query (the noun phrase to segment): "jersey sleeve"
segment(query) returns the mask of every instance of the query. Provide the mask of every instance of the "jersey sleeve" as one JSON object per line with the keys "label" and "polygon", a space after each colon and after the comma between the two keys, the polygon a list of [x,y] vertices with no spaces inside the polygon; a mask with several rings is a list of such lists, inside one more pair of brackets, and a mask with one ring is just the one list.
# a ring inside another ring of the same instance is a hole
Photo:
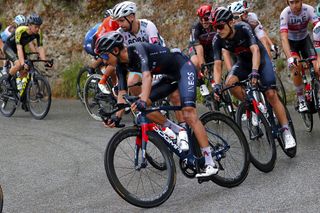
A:
{"label": "jersey sleeve", "polygon": [[117,65],[116,68],[116,73],[118,80],[118,86],[119,90],[127,90],[127,82],[126,77],[128,72],[126,68],[125,67],[121,65]]}
{"label": "jersey sleeve", "polygon": [[313,26],[317,26],[316,25],[319,21],[319,19],[317,15],[316,16],[316,12],[315,9],[311,6],[308,5],[308,10],[310,23],[311,21],[313,24]]}
{"label": "jersey sleeve", "polygon": [[16,45],[21,45],[21,43],[20,43],[22,35],[24,31],[22,27],[18,27],[15,32],[15,41]]}
{"label": "jersey sleeve", "polygon": [[220,38],[219,38],[217,34],[213,39],[212,41],[213,51],[213,59],[214,61],[221,60],[222,60],[222,46],[221,42],[222,42]]}
{"label": "jersey sleeve", "polygon": [[260,24],[254,28],[254,31],[258,39],[262,39],[261,38],[266,36],[264,29],[263,31],[263,26]]}
{"label": "jersey sleeve", "polygon": [[251,45],[258,44],[257,39],[254,35],[254,34],[251,27],[248,25],[243,25],[242,28],[245,34],[249,39],[249,48]]}
{"label": "jersey sleeve", "polygon": [[314,46],[316,49],[318,53],[320,50],[320,22],[314,27],[313,32]]}
{"label": "jersey sleeve", "polygon": [[287,12],[287,8],[283,10],[280,16],[280,33],[284,32],[288,32],[288,19]]}
{"label": "jersey sleeve", "polygon": [[198,45],[200,44],[199,39],[199,30],[197,28],[197,24],[194,24],[190,30],[190,45]]}
{"label": "jersey sleeve", "polygon": [[141,43],[136,43],[134,46],[133,53],[137,55],[140,63],[141,65],[141,72],[148,71],[150,71],[148,57],[147,53],[145,49]]}
{"label": "jersey sleeve", "polygon": [[161,44],[160,36],[156,27],[153,22],[148,22],[147,25],[146,32],[147,30],[146,34],[147,32],[149,39],[149,43],[154,44],[158,44],[162,45]]}

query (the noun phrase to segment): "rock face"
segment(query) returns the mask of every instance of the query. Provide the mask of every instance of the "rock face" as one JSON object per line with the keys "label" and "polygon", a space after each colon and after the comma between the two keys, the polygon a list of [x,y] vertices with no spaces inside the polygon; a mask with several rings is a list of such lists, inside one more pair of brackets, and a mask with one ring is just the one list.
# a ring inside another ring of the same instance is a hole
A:
{"label": "rock face", "polygon": [[[44,41],[47,51],[48,57],[55,59],[55,69],[52,73],[51,81],[56,81],[61,75],[65,67],[76,61],[89,62],[90,57],[82,51],[82,41],[87,30],[103,19],[103,12],[105,8],[110,7],[120,1],[82,0],[33,0],[23,1],[1,0],[1,21],[9,24],[15,15],[20,14],[27,14],[33,11],[41,15],[44,19],[44,23],[42,27],[44,35]],[[161,34],[165,39],[168,46],[173,47],[186,48],[188,44],[190,26],[196,19],[196,10],[199,5],[203,3],[208,3],[222,5],[226,5],[232,1],[227,1],[220,0],[212,1],[190,0],[134,0],[138,5],[138,17],[150,19],[156,24]],[[259,16],[262,23],[269,32],[271,38],[279,44],[279,14],[286,5],[285,1],[273,0],[254,0],[250,2],[253,9]],[[304,2],[314,6],[316,4],[314,0],[304,0]]]}

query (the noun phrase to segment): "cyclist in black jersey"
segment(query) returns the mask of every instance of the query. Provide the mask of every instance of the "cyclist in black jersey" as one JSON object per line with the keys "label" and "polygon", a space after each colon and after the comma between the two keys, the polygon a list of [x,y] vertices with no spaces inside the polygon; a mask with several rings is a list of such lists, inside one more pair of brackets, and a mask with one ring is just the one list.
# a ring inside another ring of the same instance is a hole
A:
{"label": "cyclist in black jersey", "polygon": [[204,4],[199,7],[197,11],[197,15],[200,19],[194,23],[190,31],[190,42],[189,55],[191,56],[191,60],[198,70],[200,70],[202,64],[212,62],[213,58],[212,40],[216,33],[213,28],[209,20],[212,8],[210,4]]}
{"label": "cyclist in black jersey", "polygon": [[[21,26],[16,29],[10,36],[7,40],[4,46],[4,52],[7,58],[14,63],[9,72],[7,80],[8,87],[12,87],[10,82],[12,77],[19,71],[28,70],[29,66],[25,62],[25,52],[24,47],[28,44],[33,45],[32,41],[36,39],[37,41],[37,48],[33,47],[30,48],[38,50],[40,59],[46,60],[45,51],[44,51],[39,33],[39,30],[42,23],[42,19],[36,14],[32,14],[27,18],[28,26]],[[51,66],[49,63],[45,66]]]}
{"label": "cyclist in black jersey", "polygon": [[[196,70],[193,64],[186,56],[179,52],[171,52],[168,48],[153,44],[145,43],[136,43],[125,47],[123,43],[124,39],[119,32],[109,32],[100,38],[96,44],[95,51],[100,57],[104,59],[104,62],[116,67],[116,71],[119,83],[119,88],[118,103],[124,103],[122,95],[126,93],[127,85],[126,76],[130,70],[142,73],[142,92],[138,101],[132,106],[133,110],[137,108],[142,110],[153,101],[169,95],[177,88],[168,89],[168,84],[158,85],[157,91],[152,89],[152,74],[166,74],[168,82],[178,81],[178,92],[179,90],[184,119],[193,130],[199,142],[203,154],[205,158],[206,166],[204,172],[196,175],[199,177],[211,176],[217,173],[218,169],[213,161],[207,135],[205,130],[197,115],[196,108]],[[149,119],[161,124],[157,118],[161,112],[149,113]],[[117,113],[118,118],[112,120],[108,123],[110,127],[114,126],[116,121],[120,119],[121,114]],[[158,89],[162,89],[160,94]]]}
{"label": "cyclist in black jersey", "polygon": [[[295,140],[290,131],[288,125],[288,120],[286,116],[285,110],[279,98],[275,89],[275,76],[270,58],[269,57],[266,50],[262,44],[257,38],[248,24],[243,22],[234,23],[232,12],[225,8],[216,10],[213,14],[213,25],[217,30],[217,34],[213,40],[214,60],[214,78],[217,84],[215,85],[214,92],[219,93],[221,89],[221,64],[222,66],[221,53],[223,48],[233,53],[237,56],[237,61],[233,66],[227,78],[226,83],[228,86],[233,84],[236,82],[247,79],[248,77],[252,79],[252,83],[255,84],[260,77],[260,84],[266,89],[265,94],[269,102],[272,106],[279,121],[283,128],[283,131],[282,135],[285,142],[285,148],[288,149],[296,146]],[[242,101],[244,100],[244,95],[241,87],[236,87],[230,91],[237,98]]]}

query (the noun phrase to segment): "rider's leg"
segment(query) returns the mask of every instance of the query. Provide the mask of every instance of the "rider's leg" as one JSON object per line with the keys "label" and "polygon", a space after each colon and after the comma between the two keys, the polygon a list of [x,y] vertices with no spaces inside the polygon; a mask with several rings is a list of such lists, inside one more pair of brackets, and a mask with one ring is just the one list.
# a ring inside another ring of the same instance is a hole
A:
{"label": "rider's leg", "polygon": [[129,93],[132,95],[136,96],[140,95],[141,91],[141,87],[139,86],[129,87],[132,85],[137,84],[135,83],[141,82],[141,73],[131,72],[130,72],[127,80],[127,84],[129,88]]}
{"label": "rider's leg", "polygon": [[[244,101],[244,90],[239,86],[240,87],[235,87],[231,89],[230,90],[232,95],[238,99],[238,100],[243,101]],[[233,75],[229,75],[226,80],[226,83],[225,83],[227,87],[232,85],[237,82],[239,82],[239,78],[237,76]]]}
{"label": "rider's leg", "polygon": [[[173,92],[170,96],[170,102],[175,106],[179,106],[181,105],[179,91],[177,90]],[[179,123],[185,122],[184,120],[182,111],[175,111],[175,115],[178,122]]]}

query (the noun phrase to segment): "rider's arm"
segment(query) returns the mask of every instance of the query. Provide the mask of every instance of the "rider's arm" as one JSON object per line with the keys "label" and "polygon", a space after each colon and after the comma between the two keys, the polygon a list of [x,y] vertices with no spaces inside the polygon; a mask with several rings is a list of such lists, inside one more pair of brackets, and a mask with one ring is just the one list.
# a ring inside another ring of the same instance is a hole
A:
{"label": "rider's arm", "polygon": [[215,36],[212,43],[213,47],[213,55],[214,61],[213,74],[215,83],[220,84],[221,84],[222,68],[222,49],[221,40],[216,36]]}
{"label": "rider's arm", "polygon": [[24,57],[23,46],[19,44],[17,44],[17,53],[20,64],[23,66],[25,62],[24,59]]}
{"label": "rider's arm", "polygon": [[228,72],[232,69],[232,64],[233,64],[231,56],[230,51],[226,50],[227,49],[222,49],[222,53],[224,61],[224,63]]}
{"label": "rider's arm", "polygon": [[282,46],[284,52],[286,56],[286,58],[290,58],[291,57],[291,53],[290,48],[288,37],[288,32],[281,32],[280,34]]}
{"label": "rider's arm", "polygon": [[268,40],[266,36],[264,36],[259,39],[265,48],[267,52],[267,53],[271,59],[272,57],[269,44]]}
{"label": "rider's arm", "polygon": [[259,69],[260,61],[260,50],[257,44],[254,44],[250,46],[250,50],[251,50],[253,56],[252,57],[252,69],[258,70]]}
{"label": "rider's arm", "polygon": [[220,60],[215,60],[214,63],[214,70],[213,74],[215,83],[220,84],[221,84],[222,72],[222,61]]}
{"label": "rider's arm", "polygon": [[197,56],[199,63],[200,66],[205,63],[204,56],[204,51],[203,46],[199,44],[200,45],[195,45],[194,47],[196,51]]}
{"label": "rider's arm", "polygon": [[[125,103],[125,100],[123,99],[123,95],[127,94],[127,91],[125,90],[120,90],[118,93],[117,99],[117,103]],[[119,110],[116,114],[117,117],[121,118],[125,110]]]}
{"label": "rider's arm", "polygon": [[46,60],[45,48],[43,46],[39,46],[41,47],[38,47],[39,56],[41,60]]}
{"label": "rider's arm", "polygon": [[144,71],[142,74],[142,81],[141,92],[142,90],[141,95],[141,100],[147,102],[148,98],[149,98],[152,84],[152,75],[150,71]]}

